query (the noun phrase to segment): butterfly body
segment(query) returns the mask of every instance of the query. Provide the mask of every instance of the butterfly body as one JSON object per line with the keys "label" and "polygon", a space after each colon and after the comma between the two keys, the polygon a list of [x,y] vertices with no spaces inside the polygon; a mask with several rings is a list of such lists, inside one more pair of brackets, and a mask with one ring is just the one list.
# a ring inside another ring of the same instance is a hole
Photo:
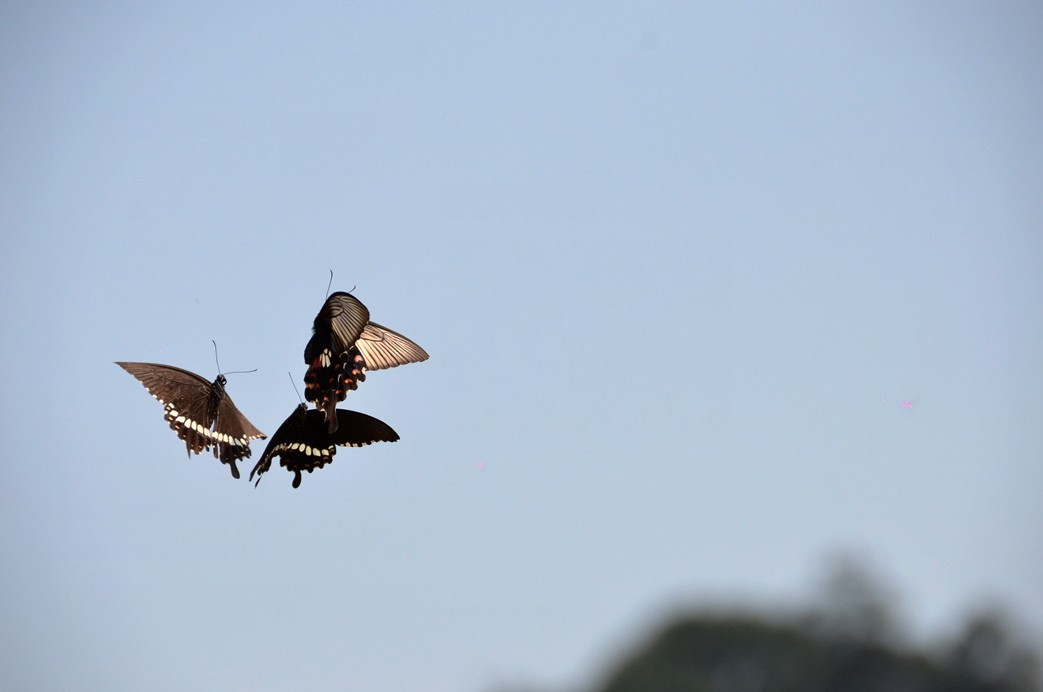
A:
{"label": "butterfly body", "polygon": [[330,463],[335,455],[337,446],[359,447],[382,441],[393,442],[398,440],[399,436],[390,426],[376,418],[354,411],[335,409],[338,425],[334,433],[328,430],[325,412],[318,410],[309,410],[305,404],[299,404],[273,435],[250,475],[250,481],[257,475],[258,484],[262,475],[269,470],[274,457],[280,457],[280,465],[294,474],[293,488],[300,487],[302,471],[311,472]]}
{"label": "butterfly body", "polygon": [[249,441],[256,439],[263,439],[267,436],[257,429],[237,408],[225,391],[226,379],[221,374],[212,383],[192,372],[172,366],[152,363],[116,362],[119,366],[139,380],[150,394],[164,405],[164,417],[181,440],[185,442],[188,454],[212,450],[215,458],[228,465],[234,478],[240,478],[236,462],[241,459],[250,457]]}
{"label": "butterfly body", "polygon": [[359,383],[365,381],[367,370],[379,370],[427,360],[428,354],[418,345],[397,332],[369,321],[369,309],[349,293],[337,292],[330,295],[314,320],[312,336],[305,349],[304,358],[308,368],[305,378],[305,398],[324,412],[329,432],[335,432],[339,423],[335,405],[345,399],[348,392],[357,389]]}

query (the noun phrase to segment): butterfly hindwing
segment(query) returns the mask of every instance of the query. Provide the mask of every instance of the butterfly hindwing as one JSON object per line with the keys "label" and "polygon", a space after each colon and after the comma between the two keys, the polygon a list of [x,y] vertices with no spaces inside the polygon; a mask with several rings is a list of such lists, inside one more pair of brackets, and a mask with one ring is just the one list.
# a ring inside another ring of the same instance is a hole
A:
{"label": "butterfly hindwing", "polygon": [[262,475],[269,470],[274,457],[280,457],[280,465],[294,474],[293,488],[299,487],[302,471],[310,472],[331,462],[336,453],[336,446],[362,446],[382,441],[393,442],[399,439],[398,434],[387,424],[369,415],[353,411],[337,409],[338,429],[333,433],[328,432],[324,412],[317,410],[308,410],[305,404],[300,404],[284,422],[272,437],[250,475],[251,481],[256,474],[258,484]]}
{"label": "butterfly hindwing", "polygon": [[356,344],[364,360],[367,370],[377,370],[395,367],[406,364],[426,361],[429,357],[425,350],[415,343],[397,332],[370,321],[363,330]]}
{"label": "butterfly hindwing", "polygon": [[346,398],[348,392],[357,389],[359,383],[365,381],[365,362],[357,347],[353,346],[345,351],[337,352],[325,347],[320,353],[318,357],[312,361],[305,375],[305,398],[315,404],[316,408],[325,412],[330,425],[331,431],[336,429],[336,419],[334,412],[338,403]]}
{"label": "butterfly hindwing", "polygon": [[[251,454],[249,442],[256,439],[264,439],[266,436],[254,426],[237,408],[229,396],[226,393],[218,404],[216,418],[212,435],[216,439],[215,454],[222,462],[230,465],[234,477],[239,478],[236,461],[245,458],[249,458]],[[221,450],[218,456],[218,446]]]}

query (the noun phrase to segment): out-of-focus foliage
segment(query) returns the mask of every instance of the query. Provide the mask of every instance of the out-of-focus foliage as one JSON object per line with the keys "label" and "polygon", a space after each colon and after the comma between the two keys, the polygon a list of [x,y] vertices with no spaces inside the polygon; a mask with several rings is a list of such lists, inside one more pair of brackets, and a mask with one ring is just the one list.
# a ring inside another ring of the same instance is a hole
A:
{"label": "out-of-focus foliage", "polygon": [[[880,582],[865,563],[848,555],[832,561],[812,606],[785,615],[756,613],[748,609],[740,612],[703,611],[678,617],[589,689],[593,692],[1042,692],[1037,655],[1012,622],[996,608],[984,609],[968,618],[959,631],[949,639],[924,647],[911,646],[904,635],[894,593]],[[535,692],[536,686],[497,687],[497,692]]]}
{"label": "out-of-focus foliage", "polygon": [[1037,657],[1019,642],[1001,616],[995,612],[985,611],[974,616],[966,623],[962,635],[947,651],[945,666],[962,685],[950,688],[956,690],[980,690],[1001,691],[1040,690],[1039,669]]}
{"label": "out-of-focus foliage", "polygon": [[703,614],[682,617],[664,628],[651,642],[626,660],[597,691],[603,692],[1040,692],[1037,660],[1028,646],[1024,645],[998,612],[985,612],[971,618],[956,639],[929,652],[904,645],[894,615],[875,580],[855,562],[840,561],[826,581],[819,604],[797,617]]}
{"label": "out-of-focus foliage", "polygon": [[828,639],[797,624],[784,624],[739,617],[686,617],[667,627],[654,641],[624,664],[600,690],[606,692],[1039,692],[1036,661],[1027,649],[1014,646],[1000,622],[990,615],[970,622],[963,637],[941,659],[913,650],[899,650],[871,642],[848,639]]}

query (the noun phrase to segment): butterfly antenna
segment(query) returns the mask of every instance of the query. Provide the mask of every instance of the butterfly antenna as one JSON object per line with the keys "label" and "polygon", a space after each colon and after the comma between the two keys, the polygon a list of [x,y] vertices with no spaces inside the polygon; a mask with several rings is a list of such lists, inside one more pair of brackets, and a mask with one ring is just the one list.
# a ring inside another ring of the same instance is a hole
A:
{"label": "butterfly antenna", "polygon": [[212,339],[212,342],[214,346],[215,354],[215,360],[217,363],[217,367],[219,375],[222,374],[219,362],[218,355],[218,351],[216,343],[216,341]]}
{"label": "butterfly antenna", "polygon": [[[330,272],[330,279],[327,287],[326,298],[328,298],[330,289],[332,285],[333,275],[333,269]],[[353,286],[347,293],[352,294],[357,287],[357,285],[353,285]]]}
{"label": "butterfly antenna", "polygon": [[297,389],[296,384],[291,373],[288,370],[288,373],[287,373],[291,380],[291,383],[296,392],[301,403],[304,404],[304,402],[300,395],[299,391]]}
{"label": "butterfly antenna", "polygon": [[251,370],[245,371],[231,371],[226,373],[222,373],[221,370],[217,353],[217,349],[216,342],[212,338],[212,343],[214,344],[215,356],[215,361],[217,361],[218,370],[219,374],[227,375],[228,374],[243,374],[256,372],[258,370],[256,368]]}

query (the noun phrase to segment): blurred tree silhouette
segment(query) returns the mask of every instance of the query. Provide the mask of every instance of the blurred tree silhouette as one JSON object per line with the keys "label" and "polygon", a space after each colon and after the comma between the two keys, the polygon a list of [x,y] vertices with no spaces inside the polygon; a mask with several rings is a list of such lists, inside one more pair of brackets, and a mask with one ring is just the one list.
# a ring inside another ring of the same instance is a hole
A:
{"label": "blurred tree silhouette", "polygon": [[897,599],[894,593],[875,576],[865,561],[848,554],[838,554],[827,560],[825,576],[819,588],[818,604],[804,617],[806,625],[823,638],[867,644],[894,645],[901,636],[898,619],[891,604]]}
{"label": "blurred tree silhouette", "polygon": [[957,636],[927,651],[906,644],[892,605],[896,598],[861,561],[845,557],[831,561],[816,604],[804,612],[786,617],[748,614],[698,613],[678,618],[613,670],[595,692],[1041,692],[1038,661],[1030,648],[1016,635],[1014,626],[995,608],[971,616]]}
{"label": "blurred tree silhouette", "polygon": [[1038,664],[1036,657],[1026,648],[1017,642],[1000,614],[994,610],[979,612],[967,622],[961,636],[949,649],[945,657],[947,667],[959,683],[953,690],[988,690],[996,692],[1010,692],[1039,689]]}
{"label": "blurred tree silhouette", "polygon": [[996,611],[984,612],[969,620],[960,636],[935,657],[904,645],[887,592],[861,562],[845,558],[833,562],[817,605],[798,617],[781,619],[743,615],[694,615],[680,618],[657,635],[651,643],[625,661],[598,690],[604,692],[1040,692],[1037,660],[1027,645],[1021,644],[1004,618]]}

